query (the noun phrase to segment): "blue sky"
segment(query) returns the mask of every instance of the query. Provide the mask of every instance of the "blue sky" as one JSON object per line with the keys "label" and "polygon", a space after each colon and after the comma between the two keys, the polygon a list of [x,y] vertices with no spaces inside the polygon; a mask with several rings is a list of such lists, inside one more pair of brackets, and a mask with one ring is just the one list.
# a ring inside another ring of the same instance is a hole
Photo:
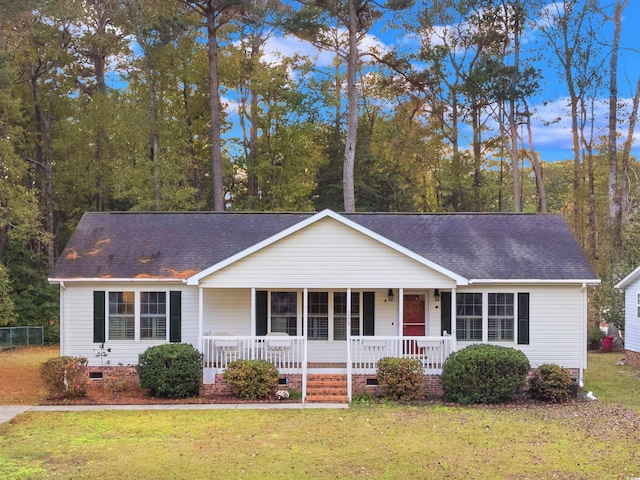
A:
{"label": "blue sky", "polygon": [[[573,155],[571,149],[572,144],[570,116],[568,114],[568,98],[566,88],[554,72],[542,60],[538,66],[543,69],[542,92],[528,105],[535,112],[533,130],[535,146],[542,160],[551,161],[570,159]],[[640,72],[640,0],[631,0],[624,12],[623,19],[618,74],[619,96],[621,103],[629,106]],[[309,44],[294,38],[280,38],[272,38],[267,46],[267,51],[288,55],[296,53],[305,54],[316,58],[317,65],[331,65],[334,56],[328,52],[318,52]],[[608,109],[608,93],[605,91],[600,102],[596,102],[596,136],[607,135]],[[390,45],[398,41],[403,32],[388,31],[377,36],[371,37],[366,41],[370,44]],[[602,43],[608,45],[612,41],[613,23],[609,21],[600,31]],[[619,126],[620,133],[626,137],[628,122],[628,107]],[[541,50],[544,56],[544,49],[535,45],[538,39],[534,33],[527,40],[528,45]],[[606,0],[600,3],[612,13],[614,0]],[[633,152],[636,156],[640,155],[640,145],[635,145]],[[640,133],[635,133],[636,144],[640,144]]]}

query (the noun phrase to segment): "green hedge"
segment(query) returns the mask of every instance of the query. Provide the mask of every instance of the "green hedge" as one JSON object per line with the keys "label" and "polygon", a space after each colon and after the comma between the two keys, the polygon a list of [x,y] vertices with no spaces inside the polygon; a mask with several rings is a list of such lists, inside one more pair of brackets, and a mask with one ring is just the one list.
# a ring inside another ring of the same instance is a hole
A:
{"label": "green hedge", "polygon": [[198,395],[202,377],[202,356],[192,345],[175,343],[151,347],[139,356],[139,363],[136,367],[139,377],[141,387],[147,389],[150,395],[157,397],[182,398]]}
{"label": "green hedge", "polygon": [[418,359],[385,357],[378,361],[377,372],[377,379],[384,397],[394,400],[411,400],[415,399],[419,396],[424,376],[424,371],[422,366]]}
{"label": "green hedge", "polygon": [[491,345],[479,344],[469,346],[450,355],[444,364],[441,379],[445,400],[463,404],[492,404],[506,401],[522,391],[526,383],[530,365],[526,355],[520,351],[513,348]]}
{"label": "green hedge", "polygon": [[529,379],[529,388],[528,392],[531,397],[535,399],[547,402],[554,402],[558,403],[567,401],[571,395],[571,380],[569,371],[555,364],[544,364],[539,366]]}
{"label": "green hedge", "polygon": [[230,385],[235,395],[244,399],[257,399],[266,398],[273,394],[278,384],[279,373],[276,367],[272,364],[264,360],[236,360],[229,364],[223,375],[224,380],[226,384]]}

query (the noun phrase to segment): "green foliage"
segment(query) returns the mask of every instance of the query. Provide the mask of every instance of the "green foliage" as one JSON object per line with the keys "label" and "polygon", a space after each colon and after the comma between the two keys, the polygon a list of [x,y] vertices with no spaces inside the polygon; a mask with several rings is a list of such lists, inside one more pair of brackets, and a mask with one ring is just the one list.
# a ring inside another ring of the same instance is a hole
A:
{"label": "green foliage", "polygon": [[176,344],[157,345],[149,348],[139,356],[139,363],[136,367],[140,381],[140,386],[148,390],[150,395],[158,397],[181,398],[198,395],[202,376],[202,354],[189,344]]}
{"label": "green foliage", "polygon": [[274,365],[264,360],[237,360],[229,364],[223,375],[225,383],[230,385],[235,395],[244,399],[257,399],[266,398],[273,393],[278,384],[278,371]]}
{"label": "green foliage", "polygon": [[379,403],[376,397],[369,392],[363,391],[364,392],[357,393],[352,395],[351,405],[355,406],[364,407],[373,405]]}
{"label": "green foliage", "polygon": [[41,375],[44,385],[48,392],[50,398],[69,398],[82,397],[86,396],[88,392],[87,359],[83,357],[62,356],[49,359],[41,365]]}
{"label": "green foliage", "polygon": [[593,327],[588,330],[587,336],[589,344],[590,343],[595,342],[599,342],[607,335],[598,327]]}
{"label": "green foliage", "polygon": [[386,398],[405,401],[415,399],[419,396],[424,376],[424,371],[421,364],[417,359],[385,357],[378,361],[377,372],[377,378],[383,394]]}
{"label": "green foliage", "polygon": [[571,381],[569,371],[555,364],[544,364],[539,366],[529,378],[529,388],[528,393],[532,398],[543,401],[560,403],[568,400],[571,394]]}
{"label": "green foliage", "polygon": [[4,265],[0,264],[0,326],[4,326],[13,324],[16,317],[14,303],[11,297],[12,287],[11,282],[7,270]]}
{"label": "green foliage", "polygon": [[444,364],[441,379],[445,400],[465,404],[490,404],[503,402],[508,400],[520,392],[526,384],[527,375],[530,369],[530,364],[525,354],[518,350],[506,347],[482,344],[469,346],[450,355]]}
{"label": "green foliage", "polygon": [[302,393],[300,390],[294,389],[290,389],[288,390],[289,394],[289,399],[292,400],[301,400],[302,398]]}

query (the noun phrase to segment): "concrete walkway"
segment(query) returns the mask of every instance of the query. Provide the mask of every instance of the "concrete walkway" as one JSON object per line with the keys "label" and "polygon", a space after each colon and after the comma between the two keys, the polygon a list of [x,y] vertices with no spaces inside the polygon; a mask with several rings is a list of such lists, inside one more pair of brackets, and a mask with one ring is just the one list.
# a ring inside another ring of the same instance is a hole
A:
{"label": "concrete walkway", "polygon": [[21,413],[30,412],[52,412],[50,411],[65,412],[97,411],[118,410],[133,410],[137,411],[148,410],[214,410],[227,409],[244,410],[255,409],[259,410],[278,409],[344,409],[349,408],[349,404],[313,403],[259,403],[255,404],[167,404],[145,405],[48,405],[26,406],[11,405],[9,406],[0,406],[0,423],[8,422]]}

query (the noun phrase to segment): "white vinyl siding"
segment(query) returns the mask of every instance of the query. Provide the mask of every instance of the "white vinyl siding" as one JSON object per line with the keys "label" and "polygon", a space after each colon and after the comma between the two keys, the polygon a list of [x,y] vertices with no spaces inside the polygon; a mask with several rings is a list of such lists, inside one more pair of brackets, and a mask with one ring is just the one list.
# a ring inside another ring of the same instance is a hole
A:
{"label": "white vinyl siding", "polygon": [[294,286],[301,286],[311,289],[337,289],[356,288],[360,290],[398,288],[436,288],[454,287],[454,282],[449,278],[395,250],[357,231],[330,218],[326,218],[238,261],[214,273],[200,282],[203,287],[252,287],[274,290],[285,290]]}
{"label": "white vinyl siding", "polygon": [[153,283],[153,282],[136,284],[111,282],[104,284],[81,284],[67,283],[61,290],[61,322],[64,326],[64,332],[61,339],[61,354],[87,357],[90,366],[99,366],[136,365],[138,361],[138,355],[144,352],[148,347],[167,343],[167,339],[113,340],[109,340],[108,334],[103,348],[112,350],[103,357],[97,356],[100,344],[93,342],[93,303],[93,291],[120,292],[129,291],[139,295],[141,291],[152,292],[164,291],[168,295],[169,291],[182,291],[182,342],[198,346],[198,288],[186,287],[182,284]]}
{"label": "white vinyl siding", "polygon": [[629,285],[626,286],[625,291],[625,349],[635,352],[640,352],[640,278]]}

